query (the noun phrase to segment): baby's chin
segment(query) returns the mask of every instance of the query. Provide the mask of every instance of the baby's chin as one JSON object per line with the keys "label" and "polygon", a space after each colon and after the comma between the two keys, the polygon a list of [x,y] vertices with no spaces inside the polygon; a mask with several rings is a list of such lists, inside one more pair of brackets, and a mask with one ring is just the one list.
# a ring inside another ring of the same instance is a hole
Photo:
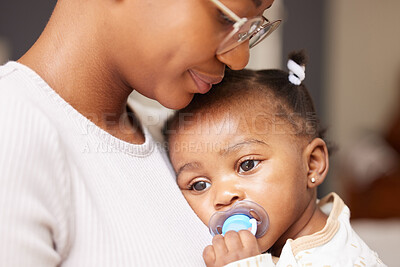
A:
{"label": "baby's chin", "polygon": [[261,253],[266,253],[270,248],[270,246],[268,246],[263,242],[259,239],[257,239],[257,242]]}
{"label": "baby's chin", "polygon": [[268,235],[268,231],[265,235],[257,239],[257,241],[259,248],[261,252],[262,253],[266,253],[275,243],[275,241],[273,240],[267,240],[269,239],[267,235]]}

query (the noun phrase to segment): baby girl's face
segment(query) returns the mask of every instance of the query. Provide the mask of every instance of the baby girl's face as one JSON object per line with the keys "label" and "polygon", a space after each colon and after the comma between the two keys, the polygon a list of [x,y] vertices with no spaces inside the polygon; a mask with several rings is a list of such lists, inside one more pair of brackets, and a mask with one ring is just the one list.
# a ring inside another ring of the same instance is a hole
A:
{"label": "baby girl's face", "polygon": [[247,199],[259,204],[269,213],[270,225],[268,232],[258,240],[261,251],[265,251],[278,241],[285,240],[287,234],[296,230],[296,224],[310,200],[310,195],[307,189],[307,160],[300,145],[302,138],[294,136],[291,132],[289,124],[281,121],[276,121],[272,118],[265,119],[261,116],[247,115],[240,112],[235,113],[204,116],[201,120],[196,120],[179,132],[170,138],[170,153],[171,161],[177,174],[177,182],[189,204],[203,222],[208,225],[209,219],[215,212],[229,209],[237,201]]}

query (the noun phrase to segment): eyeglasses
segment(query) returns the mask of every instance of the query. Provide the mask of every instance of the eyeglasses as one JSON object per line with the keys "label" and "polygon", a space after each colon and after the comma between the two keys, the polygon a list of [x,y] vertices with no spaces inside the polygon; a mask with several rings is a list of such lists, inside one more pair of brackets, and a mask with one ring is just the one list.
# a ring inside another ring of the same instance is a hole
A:
{"label": "eyeglasses", "polygon": [[238,46],[245,41],[249,40],[249,47],[251,48],[257,45],[273,32],[280,24],[282,20],[276,20],[271,22],[263,16],[260,16],[249,19],[247,18],[241,18],[232,11],[218,0],[209,0],[212,2],[226,15],[231,19],[235,21],[232,31],[228,34],[222,42],[217,50],[217,54],[222,54],[227,52]]}

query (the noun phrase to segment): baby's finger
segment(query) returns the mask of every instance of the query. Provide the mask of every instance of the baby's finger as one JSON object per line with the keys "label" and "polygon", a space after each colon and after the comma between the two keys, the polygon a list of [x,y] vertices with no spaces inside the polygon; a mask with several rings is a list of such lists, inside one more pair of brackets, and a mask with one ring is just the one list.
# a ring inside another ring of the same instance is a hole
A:
{"label": "baby's finger", "polygon": [[257,255],[261,253],[258,245],[256,237],[249,231],[247,230],[242,230],[238,232],[238,234],[242,245],[246,251],[250,251],[252,252],[251,254]]}
{"label": "baby's finger", "polygon": [[234,231],[228,231],[225,235],[224,237],[226,246],[228,251],[233,252],[242,250],[243,248],[242,242],[238,232]]}
{"label": "baby's finger", "polygon": [[203,258],[206,265],[207,266],[214,266],[216,259],[216,257],[214,249],[212,245],[210,245],[206,247],[203,252]]}
{"label": "baby's finger", "polygon": [[213,237],[212,241],[212,245],[213,245],[216,258],[218,258],[228,253],[228,250],[225,243],[224,238],[222,235],[217,235]]}

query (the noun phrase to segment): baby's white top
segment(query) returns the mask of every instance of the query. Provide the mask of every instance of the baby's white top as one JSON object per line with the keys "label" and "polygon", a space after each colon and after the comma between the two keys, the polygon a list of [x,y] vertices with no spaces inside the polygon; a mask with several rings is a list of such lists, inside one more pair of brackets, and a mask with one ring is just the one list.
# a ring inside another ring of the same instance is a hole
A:
{"label": "baby's white top", "polygon": [[190,208],[176,185],[173,172],[166,160],[165,154],[144,128],[146,142],[141,145],[135,145],[119,140],[99,128],[79,113],[48,86],[34,71],[16,62],[10,62],[0,68],[0,261],[2,266],[95,266],[203,266],[202,251],[212,239],[206,228]]}
{"label": "baby's white top", "polygon": [[323,229],[311,235],[301,237],[294,240],[290,239],[286,241],[279,258],[273,257],[268,253],[238,261],[227,265],[226,267],[288,267],[312,266],[341,267],[348,266],[361,267],[365,266],[374,267],[382,267],[386,266],[379,258],[376,252],[372,251],[359,236],[355,233],[350,224],[350,213],[349,209],[336,193],[331,193],[320,201],[318,204],[322,211],[328,215],[327,223]]}

